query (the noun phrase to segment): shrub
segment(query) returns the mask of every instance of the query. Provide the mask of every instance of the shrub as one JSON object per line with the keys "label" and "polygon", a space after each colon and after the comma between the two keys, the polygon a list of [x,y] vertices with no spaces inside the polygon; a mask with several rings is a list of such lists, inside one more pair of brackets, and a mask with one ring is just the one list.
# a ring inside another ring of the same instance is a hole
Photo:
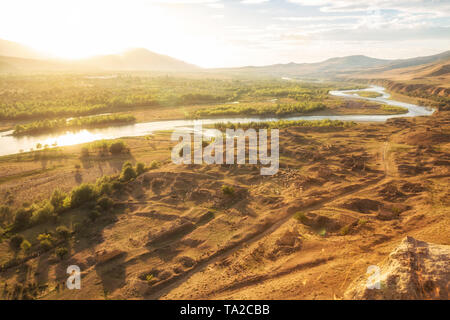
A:
{"label": "shrub", "polygon": [[42,249],[47,250],[51,248],[52,248],[53,245],[51,241],[47,239],[43,239],[45,240],[40,241],[40,245]]}
{"label": "shrub", "polygon": [[65,240],[69,239],[71,235],[71,233],[70,229],[65,226],[60,226],[56,228],[56,232],[59,238]]}
{"label": "shrub", "polygon": [[127,148],[124,142],[120,141],[118,142],[112,143],[109,148],[110,153],[114,155],[121,154],[121,153],[125,153],[127,150]]}
{"label": "shrub", "polygon": [[37,236],[37,240],[40,242],[40,246],[45,250],[50,249],[53,245],[53,237],[48,233],[42,233],[44,234],[40,234]]}
{"label": "shrub", "polygon": [[56,257],[57,256],[62,260],[68,253],[68,249],[64,247],[60,247],[55,250]]}
{"label": "shrub", "polygon": [[43,223],[48,221],[52,218],[54,211],[54,209],[52,205],[48,202],[46,202],[44,206],[36,210],[33,216],[33,220],[37,223]]}
{"label": "shrub", "polygon": [[161,164],[159,164],[161,163],[155,160],[153,160],[150,164],[150,169],[154,169],[159,168]]}
{"label": "shrub", "polygon": [[24,239],[21,244],[20,247],[24,253],[28,252],[31,247],[31,245],[29,241],[25,239]]}
{"label": "shrub", "polygon": [[79,207],[84,204],[91,201],[95,200],[96,196],[95,190],[91,184],[82,184],[76,188],[73,189],[71,195],[71,207],[74,208]]}
{"label": "shrub", "polygon": [[363,226],[367,224],[368,222],[368,220],[363,218],[358,220],[358,225]]}
{"label": "shrub", "polygon": [[31,210],[25,209],[26,208],[21,208],[16,212],[13,224],[13,229],[15,230],[19,230],[25,228],[29,225],[31,220],[32,214]]}
{"label": "shrub", "polygon": [[145,164],[141,162],[138,162],[136,165],[136,175],[140,175],[146,171]]}
{"label": "shrub", "polygon": [[122,189],[123,188],[123,184],[119,181],[115,181],[113,182],[112,183],[112,189],[116,191],[118,191]]}
{"label": "shrub", "polygon": [[107,195],[111,194],[113,187],[112,183],[108,182],[103,182],[98,186],[99,194],[102,195]]}
{"label": "shrub", "polygon": [[111,198],[104,196],[97,201],[97,205],[104,211],[106,211],[112,208],[114,204],[114,202]]}
{"label": "shrub", "polygon": [[55,212],[57,213],[61,213],[65,208],[64,202],[68,195],[59,189],[56,189],[53,193],[50,199],[50,202],[53,207]]}
{"label": "shrub", "polygon": [[222,192],[227,195],[234,195],[235,191],[233,187],[231,186],[223,185],[222,188]]}
{"label": "shrub", "polygon": [[12,237],[11,238],[9,244],[12,250],[17,251],[21,248],[21,245],[24,240],[24,237],[21,235],[17,234]]}
{"label": "shrub", "polygon": [[128,166],[124,165],[120,176],[120,180],[126,182],[131,180],[135,178],[136,176],[136,172],[133,167]]}

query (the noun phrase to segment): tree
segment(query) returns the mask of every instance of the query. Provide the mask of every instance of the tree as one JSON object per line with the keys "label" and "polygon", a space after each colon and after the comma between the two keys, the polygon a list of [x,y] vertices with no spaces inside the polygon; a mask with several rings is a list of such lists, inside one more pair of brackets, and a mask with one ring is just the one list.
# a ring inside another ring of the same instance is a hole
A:
{"label": "tree", "polygon": [[95,200],[96,196],[95,190],[94,189],[92,185],[88,184],[81,184],[80,186],[72,190],[71,197],[71,207],[74,208],[80,207],[82,205],[88,202]]}
{"label": "tree", "polygon": [[141,162],[138,162],[136,165],[136,174],[139,175],[145,172],[146,171],[145,166],[145,164]]}
{"label": "tree", "polygon": [[65,200],[67,196],[68,195],[59,189],[56,189],[53,193],[50,200],[51,205],[54,207],[54,211],[57,213],[61,213],[64,209],[64,200]]}
{"label": "tree", "polygon": [[117,142],[110,145],[109,150],[111,154],[115,155],[123,153],[127,150],[125,143],[121,141]]}
{"label": "tree", "polygon": [[71,231],[65,226],[60,226],[56,228],[56,232],[59,238],[65,240],[69,239],[71,235]]}
{"label": "tree", "polygon": [[16,212],[14,220],[13,227],[15,230],[19,230],[24,228],[28,226],[30,222],[32,216],[32,212],[29,210],[22,208]]}

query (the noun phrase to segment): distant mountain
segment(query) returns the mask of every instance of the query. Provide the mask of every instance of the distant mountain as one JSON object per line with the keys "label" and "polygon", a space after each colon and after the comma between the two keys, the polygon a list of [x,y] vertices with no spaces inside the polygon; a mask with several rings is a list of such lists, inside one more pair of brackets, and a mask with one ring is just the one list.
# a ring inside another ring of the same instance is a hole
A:
{"label": "distant mountain", "polygon": [[[352,75],[353,78],[364,79],[370,79],[374,80],[378,79],[383,80],[388,80],[400,82],[412,83],[439,84],[440,87],[446,88],[450,88],[450,58],[444,59],[446,55],[439,55],[439,58],[434,62],[423,64],[404,67],[400,67],[398,66],[404,63],[394,65],[391,67],[386,67],[378,69],[374,69]],[[413,63],[420,63],[421,58]]]}
{"label": "distant mountain", "polygon": [[400,59],[392,61],[378,71],[384,71],[396,69],[403,68],[411,67],[421,65],[443,61],[450,59],[450,50],[449,50],[442,53],[434,55],[428,56],[419,57],[407,59]]}
{"label": "distant mountain", "polygon": [[[352,77],[352,78],[364,76],[383,77],[388,74],[399,75],[395,70],[401,70],[418,66],[430,65],[428,78],[447,74],[449,68],[445,61],[450,61],[450,51],[434,55],[407,59],[399,59],[393,60],[372,58],[362,55],[356,55],[332,58],[316,63],[299,63],[277,64],[257,67],[251,66],[236,68],[211,69],[206,70],[180,60],[164,55],[155,53],[143,48],[134,49],[118,54],[103,55],[85,59],[71,60],[44,59],[41,55],[22,45],[12,42],[0,39],[0,72],[55,71],[151,71],[174,72],[194,72],[199,71],[218,72],[228,74],[279,77],[287,77],[309,79],[322,79]],[[403,72],[409,73],[408,69]]]}
{"label": "distant mountain", "polygon": [[86,59],[74,60],[50,59],[41,55],[29,48],[20,44],[0,39],[0,72],[16,72],[39,71],[69,71],[73,70],[78,71],[151,71],[174,72],[188,72],[200,70],[198,67],[165,55],[158,54],[142,48],[129,50],[120,54],[102,55]]}
{"label": "distant mountain", "polygon": [[21,58],[30,59],[42,59],[46,57],[42,54],[28,47],[15,42],[10,41],[6,40],[0,39],[0,56],[5,56]]}
{"label": "distant mountain", "polygon": [[178,71],[182,72],[189,71],[195,71],[201,69],[198,67],[168,56],[155,53],[145,49],[140,48],[127,51],[121,54],[97,56],[95,57],[79,61],[80,64],[106,70],[144,71],[146,70],[159,71]]}
{"label": "distant mountain", "polygon": [[270,76],[308,78],[331,78],[351,76],[362,73],[374,73],[385,72],[390,70],[421,65],[435,62],[444,61],[450,57],[450,50],[440,54],[430,56],[407,59],[401,59],[393,60],[372,58],[362,55],[357,55],[342,57],[331,58],[321,62],[315,63],[304,63],[298,64],[293,62],[286,64],[277,64],[259,67],[251,66],[238,68],[220,69],[221,71],[238,74],[248,74]]}

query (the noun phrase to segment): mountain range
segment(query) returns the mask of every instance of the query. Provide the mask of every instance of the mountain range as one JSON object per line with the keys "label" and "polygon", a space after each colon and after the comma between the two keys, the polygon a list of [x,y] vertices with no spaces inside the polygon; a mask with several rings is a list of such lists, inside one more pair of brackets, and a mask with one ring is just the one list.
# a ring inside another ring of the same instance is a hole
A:
{"label": "mountain range", "polygon": [[250,66],[235,68],[205,69],[168,56],[152,52],[146,49],[140,48],[129,50],[119,54],[102,55],[84,59],[72,60],[51,59],[27,47],[17,43],[0,39],[0,72],[56,71],[152,71],[175,72],[221,72],[230,74],[264,76],[303,78],[320,78],[363,77],[379,78],[397,76],[412,79],[419,70],[422,77],[448,77],[450,67],[450,50],[439,54],[428,56],[405,59],[380,59],[359,55],[332,58],[316,63],[298,63],[276,64],[264,66]]}

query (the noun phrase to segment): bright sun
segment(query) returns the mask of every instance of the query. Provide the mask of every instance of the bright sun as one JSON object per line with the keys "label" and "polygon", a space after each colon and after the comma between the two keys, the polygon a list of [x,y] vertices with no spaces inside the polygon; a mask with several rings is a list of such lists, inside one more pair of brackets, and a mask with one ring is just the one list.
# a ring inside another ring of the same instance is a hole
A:
{"label": "bright sun", "polygon": [[[1,14],[2,5],[0,3],[0,30],[2,30],[2,37],[25,44],[41,52],[55,57],[69,59],[77,59],[102,54],[117,53],[126,49],[136,47],[143,47],[156,52],[169,55],[188,62],[205,66],[222,57],[226,54],[226,48],[220,48],[220,44],[195,32],[189,37],[186,28],[195,27],[197,23],[183,20],[183,12],[176,8],[161,6],[151,1],[137,1],[123,2],[102,0],[96,1],[81,0],[77,1],[66,1],[48,0],[34,1],[18,0],[7,4],[8,14]],[[18,16],[23,23],[18,23]]]}

